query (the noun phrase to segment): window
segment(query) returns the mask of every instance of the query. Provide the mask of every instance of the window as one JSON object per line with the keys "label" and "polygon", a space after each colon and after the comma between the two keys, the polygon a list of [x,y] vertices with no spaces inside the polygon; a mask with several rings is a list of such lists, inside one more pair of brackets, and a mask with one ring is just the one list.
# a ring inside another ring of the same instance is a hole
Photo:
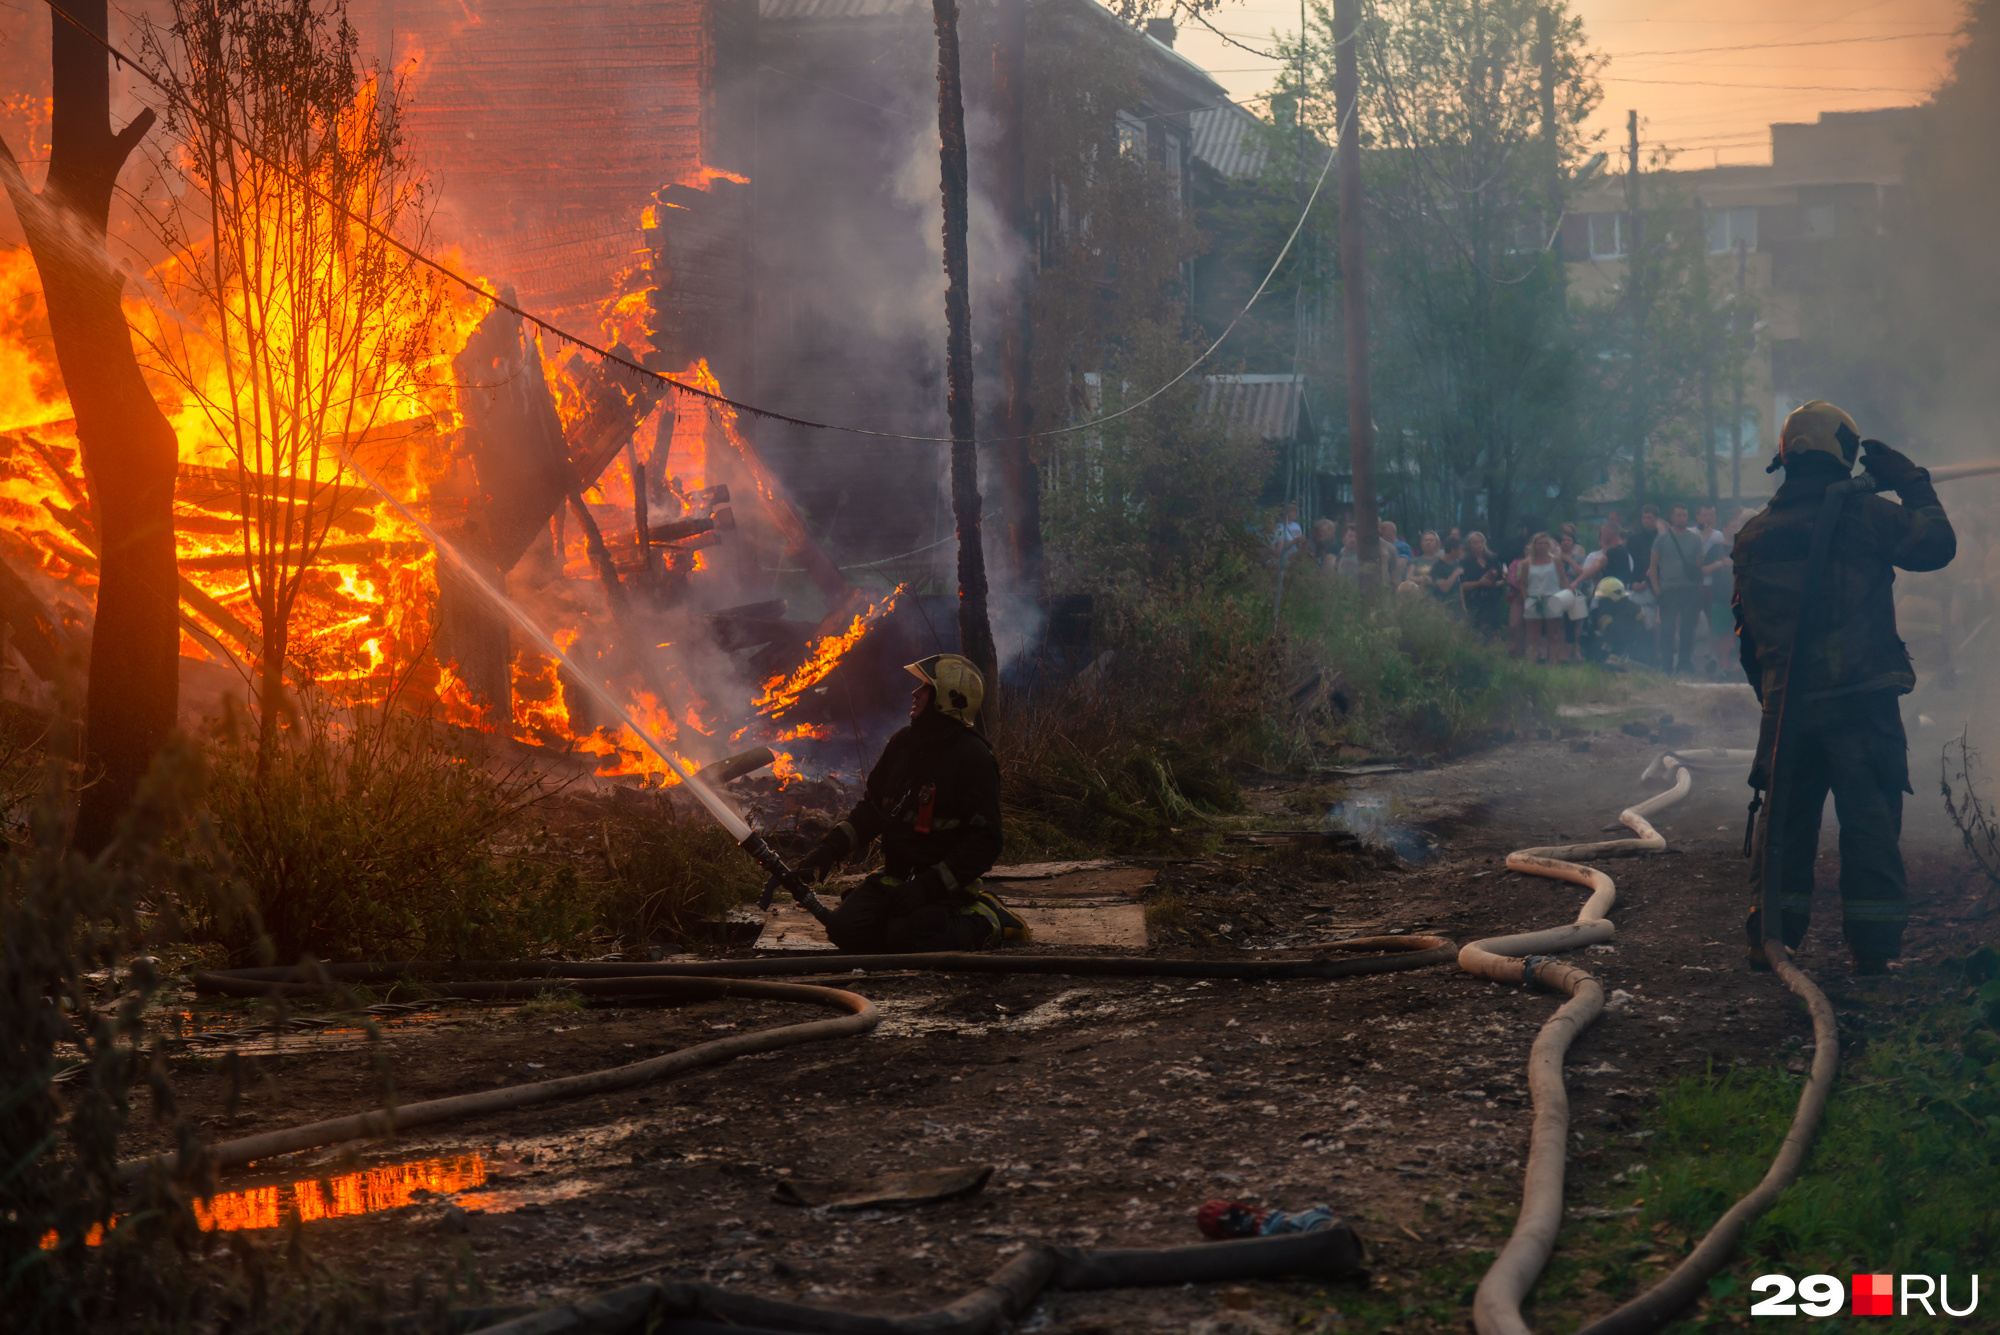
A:
{"label": "window", "polygon": [[1757,209],[1753,207],[1709,208],[1705,213],[1707,253],[1714,255],[1733,253],[1740,240],[1747,250],[1754,252],[1757,248]]}
{"label": "window", "polygon": [[1807,205],[1804,211],[1804,237],[1808,240],[1823,240],[1832,238],[1836,235],[1837,206],[1831,204]]}
{"label": "window", "polygon": [[1162,166],[1171,184],[1173,193],[1178,196],[1182,191],[1184,139],[1176,130],[1168,129],[1162,135]]}
{"label": "window", "polygon": [[1144,123],[1137,116],[1121,111],[1116,114],[1116,130],[1118,149],[1121,156],[1144,156],[1147,140]]}
{"label": "window", "polygon": [[1592,260],[1623,257],[1628,251],[1627,223],[1623,214],[1606,212],[1588,214],[1590,256]]}

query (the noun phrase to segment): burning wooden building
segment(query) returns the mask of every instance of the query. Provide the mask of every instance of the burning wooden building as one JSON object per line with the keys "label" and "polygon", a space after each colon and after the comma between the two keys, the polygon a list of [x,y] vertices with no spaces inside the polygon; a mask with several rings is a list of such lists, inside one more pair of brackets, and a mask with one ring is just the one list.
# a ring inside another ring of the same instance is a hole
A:
{"label": "burning wooden building", "polygon": [[[606,727],[572,679],[512,631],[472,575],[524,602],[586,672],[618,681],[646,725],[696,762],[756,741],[810,740],[836,712],[856,735],[884,704],[879,683],[861,681],[823,699],[841,656],[890,610],[890,595],[856,589],[836,561],[874,562],[949,538],[939,445],[762,423],[658,378],[823,420],[910,436],[944,436],[940,280],[935,252],[936,133],[930,7],[907,0],[672,0],[650,6],[511,0],[365,0],[350,11],[362,44],[401,85],[410,154],[429,174],[436,206],[430,229],[450,262],[548,327],[462,292],[449,307],[449,391],[350,445],[395,485],[396,504],[346,480],[331,492],[333,528],[297,614],[297,676],[356,692],[402,668],[449,718],[533,743],[596,750],[606,769],[651,768],[635,738]],[[33,264],[19,248],[1,253],[0,480],[0,613],[10,630],[7,660],[26,684],[49,683],[89,647],[95,540],[65,402],[35,309]],[[185,437],[176,509],[186,661],[228,665],[255,657],[258,634],[241,571],[245,508],[288,483],[220,465]],[[1054,0],[1077,23],[1110,24],[1150,59],[1149,104],[1132,108],[1133,143],[1186,178],[1193,114],[1221,97],[1211,80],[1085,0]],[[894,660],[952,646],[948,617],[877,636]],[[20,88],[47,85],[31,15],[6,56]],[[614,349],[609,360],[565,344],[556,328]],[[994,240],[986,263],[1034,262]],[[986,80],[976,65],[968,82],[976,119]],[[441,534],[463,565],[435,553],[425,533]]]}

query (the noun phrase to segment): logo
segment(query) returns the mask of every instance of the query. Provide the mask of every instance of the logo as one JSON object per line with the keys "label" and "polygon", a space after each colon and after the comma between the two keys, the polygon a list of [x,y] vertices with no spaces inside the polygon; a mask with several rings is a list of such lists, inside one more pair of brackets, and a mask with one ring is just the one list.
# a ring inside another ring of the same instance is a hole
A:
{"label": "logo", "polygon": [[1905,1316],[1916,1315],[1964,1317],[1977,1310],[1979,1298],[1979,1275],[1970,1276],[1968,1304],[1960,1309],[1951,1304],[1952,1281],[1949,1275],[1900,1274],[1853,1274],[1851,1290],[1844,1287],[1837,1277],[1817,1273],[1798,1280],[1786,1275],[1768,1274],[1757,1277],[1750,1285],[1752,1295],[1765,1295],[1749,1309],[1754,1316],[1806,1316],[1820,1318],[1835,1316],[1847,1305],[1852,1316]]}
{"label": "logo", "polygon": [[1887,1274],[1855,1274],[1852,1285],[1852,1314],[1858,1316],[1884,1316],[1893,1314],[1894,1277]]}

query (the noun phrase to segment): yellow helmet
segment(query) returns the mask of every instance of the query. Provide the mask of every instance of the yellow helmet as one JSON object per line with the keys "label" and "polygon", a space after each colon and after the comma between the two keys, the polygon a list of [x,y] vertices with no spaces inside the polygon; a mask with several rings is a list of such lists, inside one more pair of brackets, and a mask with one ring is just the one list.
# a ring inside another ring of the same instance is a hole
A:
{"label": "yellow helmet", "polygon": [[1811,450],[1826,453],[1851,468],[1859,451],[1860,439],[1857,424],[1848,413],[1828,401],[1817,399],[1806,403],[1789,414],[1781,429],[1780,454],[1788,458],[1797,453]]}
{"label": "yellow helmet", "polygon": [[1622,599],[1627,596],[1627,588],[1624,582],[1614,577],[1605,577],[1598,582],[1595,593],[1598,598],[1614,600]]}
{"label": "yellow helmet", "polygon": [[983,701],[984,685],[982,674],[970,660],[958,654],[933,655],[906,666],[905,670],[932,686],[935,693],[934,708],[968,726],[972,726]]}

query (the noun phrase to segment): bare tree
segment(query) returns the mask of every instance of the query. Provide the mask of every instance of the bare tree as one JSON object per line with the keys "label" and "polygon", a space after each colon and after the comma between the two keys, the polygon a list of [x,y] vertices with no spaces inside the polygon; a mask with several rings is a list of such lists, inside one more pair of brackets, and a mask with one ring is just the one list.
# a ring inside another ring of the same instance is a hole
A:
{"label": "bare tree", "polygon": [[402,232],[418,242],[427,217],[423,187],[403,152],[395,89],[361,67],[344,0],[175,0],[171,27],[148,30],[145,52],[170,92],[169,122],[180,150],[162,166],[180,173],[189,187],[160,223],[173,260],[161,269],[181,321],[162,320],[153,343],[160,363],[199,409],[238,485],[245,579],[260,634],[257,686],[260,767],[267,766],[276,741],[295,606],[331,527],[354,493],[341,485],[340,443],[353,446],[388,421],[411,415],[428,364],[445,293],[435,275],[412,264],[389,238]]}
{"label": "bare tree", "polygon": [[53,103],[49,168],[40,194],[31,189],[10,149],[0,143],[0,172],[37,264],[64,386],[74,412],[92,517],[100,542],[99,582],[85,708],[85,762],[94,780],[82,795],[75,838],[90,853],[108,843],[148,767],[174,727],[177,702],[179,627],[172,503],[177,453],[176,435],[145,382],[122,306],[124,276],[105,252],[111,196],[128,157],[154,124],[154,113],[144,110],[116,134],[111,129],[106,0],[60,0],[52,19]]}

